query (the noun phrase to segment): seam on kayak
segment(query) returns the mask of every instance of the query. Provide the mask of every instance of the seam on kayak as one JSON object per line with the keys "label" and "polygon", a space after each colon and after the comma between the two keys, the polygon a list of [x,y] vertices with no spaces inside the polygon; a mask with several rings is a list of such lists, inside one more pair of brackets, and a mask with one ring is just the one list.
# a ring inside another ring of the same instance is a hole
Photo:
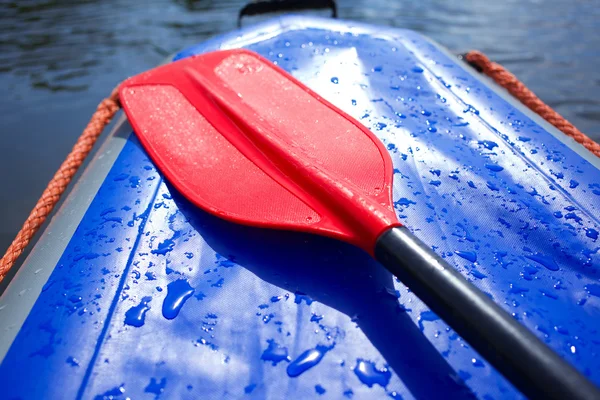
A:
{"label": "seam on kayak", "polygon": [[81,384],[76,396],[76,400],[81,400],[85,392],[95,364],[103,344],[121,295],[122,290],[128,277],[128,273],[140,243],[147,222],[150,216],[153,204],[162,183],[162,178],[159,178],[153,194],[150,199],[146,210],[137,218],[142,218],[138,231],[136,239],[133,245],[125,267],[123,271],[113,299],[111,303],[100,334],[96,342],[94,352],[87,367]]}

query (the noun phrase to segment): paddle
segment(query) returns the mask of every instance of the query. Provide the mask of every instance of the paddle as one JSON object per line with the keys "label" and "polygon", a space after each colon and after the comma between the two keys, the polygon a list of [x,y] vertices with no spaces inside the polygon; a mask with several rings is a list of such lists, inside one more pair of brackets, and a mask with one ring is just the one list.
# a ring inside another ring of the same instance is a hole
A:
{"label": "paddle", "polygon": [[306,87],[287,73],[256,54],[245,50],[230,50],[210,53],[179,61],[141,74],[126,81],[120,88],[120,99],[131,123],[146,151],[167,179],[193,204],[219,217],[245,225],[309,232],[328,236],[351,243],[367,251],[385,266],[519,389],[530,398],[563,399],[583,399],[600,398],[600,393],[594,385],[421,242],[398,221],[392,205],[392,162],[382,143],[365,127]]}

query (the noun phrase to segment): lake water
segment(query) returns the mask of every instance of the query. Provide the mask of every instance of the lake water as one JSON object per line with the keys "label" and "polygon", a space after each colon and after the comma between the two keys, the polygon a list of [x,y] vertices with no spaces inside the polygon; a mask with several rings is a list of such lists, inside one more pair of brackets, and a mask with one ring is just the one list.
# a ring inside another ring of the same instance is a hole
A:
{"label": "lake water", "polygon": [[[168,55],[218,33],[235,29],[238,10],[247,2],[228,0],[171,1],[165,0],[129,1],[121,0],[83,1],[72,0],[46,1],[0,1],[0,135],[0,251],[4,252],[48,182],[70,149],[99,102],[122,79],[158,65]],[[499,2],[442,0],[404,1],[378,0],[338,0],[340,18],[411,29],[424,33],[456,53],[478,48],[509,68],[543,99],[591,137],[600,141],[600,8],[597,1],[517,0]]]}

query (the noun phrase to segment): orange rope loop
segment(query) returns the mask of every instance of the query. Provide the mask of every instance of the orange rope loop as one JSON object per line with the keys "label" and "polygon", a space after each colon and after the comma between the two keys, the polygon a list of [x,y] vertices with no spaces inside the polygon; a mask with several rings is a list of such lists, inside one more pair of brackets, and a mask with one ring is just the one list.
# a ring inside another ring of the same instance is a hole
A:
{"label": "orange rope loop", "polygon": [[467,62],[478,68],[486,75],[492,79],[500,86],[504,88],[522,103],[547,121],[561,131],[574,139],[585,147],[596,156],[600,157],[600,145],[579,130],[572,124],[540,99],[510,72],[499,64],[491,61],[483,53],[476,51],[471,51],[464,56]]}

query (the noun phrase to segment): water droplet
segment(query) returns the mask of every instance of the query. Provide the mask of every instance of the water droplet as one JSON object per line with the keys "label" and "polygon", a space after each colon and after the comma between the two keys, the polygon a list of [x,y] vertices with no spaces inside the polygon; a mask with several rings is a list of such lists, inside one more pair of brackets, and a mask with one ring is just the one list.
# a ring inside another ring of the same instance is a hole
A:
{"label": "water droplet", "polygon": [[568,335],[569,334],[568,329],[562,326],[555,326],[554,329],[557,332],[564,335]]}
{"label": "water droplet", "polygon": [[150,271],[149,271],[145,273],[146,279],[150,281],[155,280],[156,280],[156,276],[154,272]]}
{"label": "water droplet", "polygon": [[300,375],[307,370],[313,367],[319,363],[327,352],[333,348],[333,346],[328,347],[326,346],[318,345],[316,348],[307,350],[304,352],[288,365],[287,370],[287,374],[291,377],[296,377]]}
{"label": "water droplet", "polygon": [[358,359],[355,367],[354,372],[361,382],[366,385],[370,387],[376,384],[378,384],[383,387],[386,387],[389,382],[391,378],[391,372],[388,368],[378,369],[373,362],[361,359]]}
{"label": "water droplet", "polygon": [[496,147],[498,147],[497,143],[493,141],[489,140],[482,140],[484,141],[479,141],[478,144],[482,145],[486,148],[490,150],[492,150]]}
{"label": "water droplet", "polygon": [[529,289],[524,287],[519,286],[515,284],[510,284],[510,286],[509,293],[518,294],[524,293],[529,291]]}
{"label": "water droplet", "polygon": [[303,301],[308,305],[312,304],[313,300],[307,295],[301,292],[295,292],[295,298],[294,302],[297,304],[301,304],[302,300]]}
{"label": "water droplet", "polygon": [[592,228],[587,228],[585,229],[586,233],[586,236],[594,240],[597,240],[599,236],[599,232],[596,230]]}
{"label": "water droplet", "polygon": [[499,188],[493,183],[489,181],[486,182],[488,188],[493,191],[499,191]]}
{"label": "water droplet", "polygon": [[534,261],[540,264],[549,270],[554,271],[558,271],[559,267],[556,263],[553,258],[544,256],[539,254],[540,253],[536,253],[532,255],[525,255],[525,257]]}
{"label": "water droplet", "polygon": [[121,384],[120,386],[112,388],[105,392],[96,396],[95,395],[95,399],[107,400],[118,399],[123,398],[121,397],[125,392],[124,384]]}
{"label": "water droplet", "polygon": [[337,84],[339,83],[339,81],[337,77],[332,77],[331,80],[332,83]]}
{"label": "water droplet", "polygon": [[472,357],[471,363],[472,361],[473,366],[480,368],[484,367],[486,365],[481,361],[477,359],[473,358]]}
{"label": "water droplet", "polygon": [[422,73],[424,71],[423,68],[416,66],[412,68],[412,71],[416,73]]}
{"label": "water droplet", "polygon": [[163,302],[162,311],[163,316],[167,319],[174,319],[179,313],[185,302],[193,295],[194,291],[187,280],[180,279],[167,284],[167,294]]}
{"label": "water droplet", "polygon": [[496,164],[492,164],[486,163],[485,166],[488,169],[495,172],[499,172],[503,170],[504,168]]}
{"label": "water droplet", "polygon": [[152,297],[148,296],[147,297],[143,297],[139,305],[130,308],[125,314],[125,319],[124,324],[136,327],[140,327],[144,325],[145,321],[145,316],[147,312],[150,308],[148,304],[152,299]]}
{"label": "water droplet", "polygon": [[162,378],[159,383],[155,378],[151,378],[150,382],[144,390],[144,392],[149,393],[155,394],[157,399],[163,392],[167,382],[167,378]]}
{"label": "water droplet", "polygon": [[318,315],[314,313],[313,313],[310,319],[311,322],[315,322],[318,323],[323,319],[323,315]]}
{"label": "water droplet", "polygon": [[467,251],[455,251],[455,254],[473,263],[475,263],[477,260],[477,256],[475,252]]}
{"label": "water droplet", "polygon": [[267,340],[268,346],[263,352],[261,356],[261,360],[267,361],[271,361],[273,366],[277,365],[280,361],[290,361],[287,348],[281,346],[274,341],[274,339]]}
{"label": "water droplet", "polygon": [[326,389],[324,388],[320,384],[316,384],[318,385],[315,385],[315,390],[317,394],[322,395],[326,392]]}
{"label": "water droplet", "polygon": [[82,297],[77,295],[72,295],[69,297],[69,301],[72,303],[77,303],[82,301]]}
{"label": "water droplet", "polygon": [[591,295],[598,297],[600,297],[600,285],[598,284],[589,284],[585,286],[585,290]]}
{"label": "water droplet", "polygon": [[418,324],[421,331],[423,331],[424,327],[423,322],[428,321],[430,322],[439,320],[440,319],[434,312],[430,311],[425,311],[421,312],[418,320]]}
{"label": "water droplet", "polygon": [[580,183],[575,180],[570,180],[570,183],[569,188],[573,189],[578,187]]}
{"label": "water droplet", "polygon": [[80,365],[79,361],[75,358],[71,356],[70,356],[66,359],[66,363],[67,363],[74,367],[78,367]]}
{"label": "water droplet", "polygon": [[475,269],[472,269],[470,272],[470,274],[474,276],[475,278],[479,279],[483,279],[487,277],[486,275]]}
{"label": "water droplet", "polygon": [[251,384],[247,386],[244,389],[245,394],[250,394],[256,388],[257,384]]}

